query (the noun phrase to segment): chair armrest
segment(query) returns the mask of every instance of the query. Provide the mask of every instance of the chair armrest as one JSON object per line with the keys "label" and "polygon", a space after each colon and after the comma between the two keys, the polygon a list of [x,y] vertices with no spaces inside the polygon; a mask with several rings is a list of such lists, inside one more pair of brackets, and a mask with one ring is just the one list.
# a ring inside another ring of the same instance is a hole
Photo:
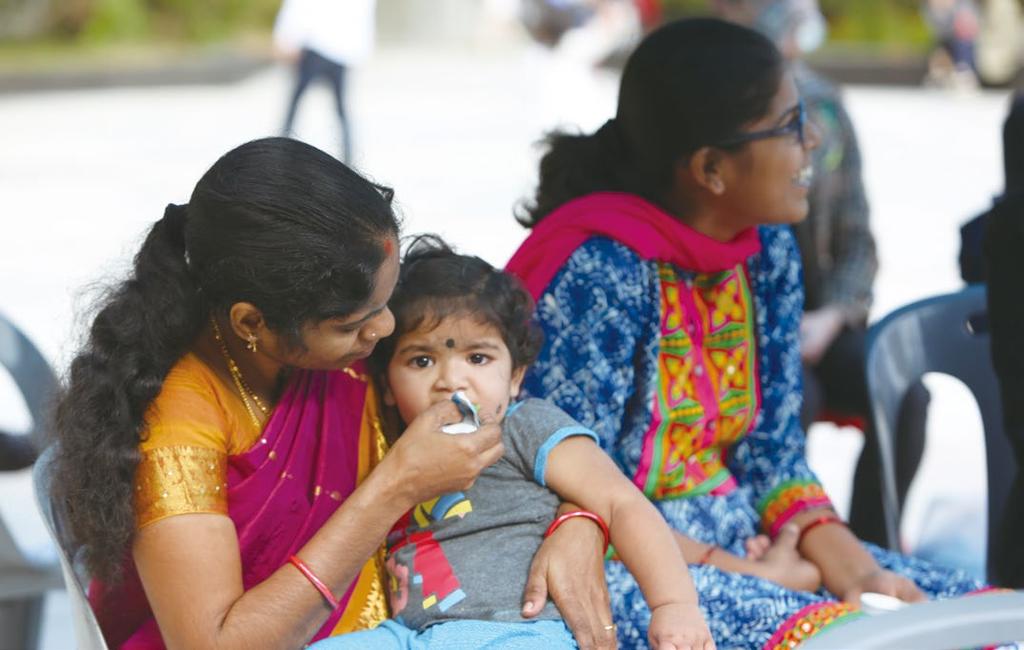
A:
{"label": "chair armrest", "polygon": [[1024,639],[1024,591],[988,593],[953,599],[916,604],[894,612],[863,617],[825,630],[801,645],[801,649],[812,650],[866,650],[900,648],[914,648],[918,650],[946,650],[1006,643]]}

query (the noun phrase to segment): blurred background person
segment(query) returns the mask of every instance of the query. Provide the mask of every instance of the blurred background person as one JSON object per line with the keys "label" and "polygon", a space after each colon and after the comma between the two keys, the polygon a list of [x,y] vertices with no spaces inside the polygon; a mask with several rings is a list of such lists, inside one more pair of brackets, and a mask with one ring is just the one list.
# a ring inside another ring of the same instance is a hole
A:
{"label": "blurred background person", "polygon": [[924,9],[925,16],[935,35],[936,46],[929,58],[929,81],[942,86],[973,88],[978,85],[975,69],[975,43],[979,33],[979,9],[973,0],[927,0]]}
{"label": "blurred background person", "polygon": [[725,19],[752,27],[772,38],[783,53],[795,68],[802,68],[801,74],[809,74],[809,70],[800,61],[801,55],[815,50],[824,42],[827,32],[825,20],[819,9],[817,0],[713,0],[712,5],[714,12]]}
{"label": "blurred background person", "polygon": [[662,0],[633,0],[640,22],[645,31],[649,31],[657,27],[664,19],[664,9]]}
{"label": "blurred background person", "polygon": [[[855,131],[836,86],[806,65],[801,57],[824,43],[827,27],[816,0],[716,0],[713,7],[720,16],[754,28],[772,38],[789,60],[809,119],[819,126],[822,144],[812,152],[814,175],[809,196],[808,218],[794,226],[802,258],[805,289],[805,312],[801,324],[801,352],[804,364],[804,397],[801,419],[805,430],[822,417],[855,422],[865,433],[865,444],[857,464],[850,507],[849,523],[860,538],[882,545],[886,544],[882,514],[878,448],[873,434],[865,371],[865,350],[867,319],[873,296],[872,288],[878,267],[875,242],[869,224],[869,208],[862,179],[861,158]],[[897,452],[899,498],[902,504],[923,454],[928,393],[920,384],[910,392],[902,407]]]}
{"label": "blurred background person", "polygon": [[663,18],[661,0],[520,0],[520,18],[526,31],[537,43],[555,49],[566,37],[570,37],[576,29],[583,33],[590,33],[590,48],[594,50],[595,63],[600,63],[602,55],[606,56],[613,50],[627,47],[631,50],[639,40],[638,28],[656,27]]}
{"label": "blurred background person", "polygon": [[[534,46],[529,51],[527,63],[531,71],[530,76],[538,80],[537,100],[534,104],[536,131],[545,131],[557,126],[586,129],[596,129],[614,107],[613,98],[622,62],[639,40],[643,30],[641,8],[634,0],[520,0],[520,19]],[[645,8],[649,17],[655,17],[653,6]]]}
{"label": "blurred background person", "polygon": [[979,27],[974,49],[974,69],[980,81],[986,85],[999,86],[1010,84],[1019,76],[1024,48],[1021,35],[1024,30],[1024,8],[1019,0],[984,0],[979,7]]}
{"label": "blurred background person", "polygon": [[275,50],[281,58],[294,63],[296,72],[295,86],[289,102],[282,134],[292,138],[295,117],[300,100],[311,83],[320,79],[328,84],[332,93],[341,130],[341,160],[351,164],[353,152],[351,120],[346,110],[346,82],[350,70],[368,57],[374,45],[376,0],[284,0],[274,26],[273,34]]}
{"label": "blurred background person", "polygon": [[522,0],[520,10],[520,18],[525,29],[536,42],[547,47],[555,47],[568,30],[582,26],[593,16],[596,3],[586,0]]}
{"label": "blurred background person", "polygon": [[1018,93],[1014,98],[1003,129],[1005,191],[981,220],[986,223],[985,250],[993,362],[999,379],[1004,415],[1004,424],[1017,460],[1018,473],[1008,500],[1000,533],[991,560],[997,582],[1004,587],[1024,588],[1024,557],[1020,552],[1024,528],[1024,400],[1024,313],[1024,257],[1021,253],[1024,248],[1024,94]]}

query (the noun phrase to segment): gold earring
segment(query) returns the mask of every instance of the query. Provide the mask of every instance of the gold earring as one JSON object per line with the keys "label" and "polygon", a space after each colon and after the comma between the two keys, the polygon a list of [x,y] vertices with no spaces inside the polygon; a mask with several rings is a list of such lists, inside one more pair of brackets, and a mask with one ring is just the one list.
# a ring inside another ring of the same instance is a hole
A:
{"label": "gold earring", "polygon": [[255,353],[257,350],[257,340],[255,336],[250,334],[250,335],[246,344],[246,348],[251,352]]}

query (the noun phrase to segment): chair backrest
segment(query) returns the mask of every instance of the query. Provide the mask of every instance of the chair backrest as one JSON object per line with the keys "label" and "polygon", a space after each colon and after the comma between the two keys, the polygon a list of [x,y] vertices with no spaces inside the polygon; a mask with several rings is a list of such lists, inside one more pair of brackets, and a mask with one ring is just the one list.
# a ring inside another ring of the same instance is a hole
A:
{"label": "chair backrest", "polygon": [[109,650],[100,627],[87,599],[87,575],[83,568],[71,554],[62,509],[51,500],[52,466],[55,448],[51,446],[37,459],[33,472],[34,487],[37,503],[49,533],[57,546],[62,570],[69,599],[76,641],[76,647],[80,650]]}
{"label": "chair backrest", "polygon": [[63,580],[58,565],[37,563],[25,555],[1,518],[0,520],[0,648],[20,648],[24,650],[34,650],[41,647],[44,606],[48,591],[63,589]]}
{"label": "chair backrest", "polygon": [[943,373],[959,379],[970,389],[979,406],[984,427],[988,481],[988,558],[992,556],[991,550],[1016,468],[1016,462],[1004,429],[999,387],[990,356],[990,342],[985,287],[977,284],[956,293],[935,297],[910,304],[890,314],[870,328],[866,357],[868,387],[874,421],[879,443],[882,469],[884,513],[889,546],[898,549],[898,523],[900,511],[895,482],[894,439],[900,404],[909,387],[929,372]]}
{"label": "chair backrest", "polygon": [[33,421],[32,435],[40,449],[44,446],[43,432],[50,403],[56,393],[58,384],[56,376],[48,363],[31,341],[10,321],[0,312],[0,365],[5,367],[22,393]]}
{"label": "chair backrest", "polygon": [[[0,519],[0,636],[19,647],[33,648],[38,646],[42,621],[42,610],[46,591],[62,587],[61,577],[56,565],[42,564],[27,557],[17,544],[4,522]],[[26,403],[32,422],[30,436],[36,448],[42,448],[47,409],[57,389],[57,380],[48,363],[24,334],[0,313],[0,365],[9,372]]]}

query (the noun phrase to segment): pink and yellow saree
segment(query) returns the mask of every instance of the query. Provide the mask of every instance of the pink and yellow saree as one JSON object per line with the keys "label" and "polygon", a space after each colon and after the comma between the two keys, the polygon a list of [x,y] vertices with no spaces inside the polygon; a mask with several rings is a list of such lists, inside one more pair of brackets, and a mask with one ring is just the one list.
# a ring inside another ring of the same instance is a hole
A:
{"label": "pink and yellow saree", "polygon": [[[188,355],[172,370],[147,419],[148,436],[140,448],[143,456],[136,477],[136,508],[139,527],[172,515],[201,512],[227,514],[236,526],[246,590],[261,582],[284,564],[319,529],[383,455],[385,445],[377,416],[375,395],[360,368],[334,372],[296,371],[262,431],[246,431],[245,420],[237,411],[242,406],[196,356]],[[94,582],[89,597],[111,648],[163,648],[163,641],[134,568],[129,561],[123,582],[108,589]],[[379,557],[370,558],[313,640],[373,626],[388,616]]]}

